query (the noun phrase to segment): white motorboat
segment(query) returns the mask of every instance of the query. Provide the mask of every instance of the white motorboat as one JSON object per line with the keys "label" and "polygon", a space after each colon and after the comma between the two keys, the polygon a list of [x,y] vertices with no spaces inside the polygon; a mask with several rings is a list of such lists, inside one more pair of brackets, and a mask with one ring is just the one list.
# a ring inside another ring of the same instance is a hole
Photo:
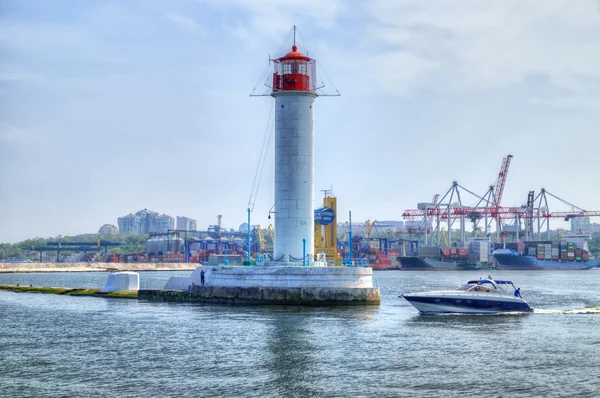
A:
{"label": "white motorboat", "polygon": [[516,288],[512,282],[508,280],[481,279],[469,281],[455,290],[444,290],[414,293],[409,293],[402,296],[423,314],[457,313],[464,314],[494,314],[512,312],[532,312],[533,310],[520,294],[520,289]]}

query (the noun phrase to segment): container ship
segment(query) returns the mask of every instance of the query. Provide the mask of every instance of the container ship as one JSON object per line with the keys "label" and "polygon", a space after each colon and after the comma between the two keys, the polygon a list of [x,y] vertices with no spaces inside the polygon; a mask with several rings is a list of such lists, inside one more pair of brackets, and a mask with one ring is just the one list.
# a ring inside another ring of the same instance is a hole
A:
{"label": "container ship", "polygon": [[533,241],[522,243],[506,243],[503,248],[496,247],[492,254],[493,260],[492,264],[494,269],[510,270],[565,270],[588,269],[600,266],[600,261],[590,256],[585,235],[579,235],[577,236],[572,236],[570,241],[553,242],[551,241]]}
{"label": "container ship", "polygon": [[400,269],[407,270],[468,270],[487,269],[491,268],[490,255],[490,242],[486,239],[475,239],[470,241],[467,248],[442,248],[435,246],[423,246],[418,248],[417,253],[411,253],[412,255],[397,256],[397,259],[400,264]]}

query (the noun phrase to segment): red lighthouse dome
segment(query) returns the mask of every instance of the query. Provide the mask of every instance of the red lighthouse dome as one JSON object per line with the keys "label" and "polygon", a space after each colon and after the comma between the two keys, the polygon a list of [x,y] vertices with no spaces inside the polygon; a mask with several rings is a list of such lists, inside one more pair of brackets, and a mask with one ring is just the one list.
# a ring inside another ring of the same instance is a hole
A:
{"label": "red lighthouse dome", "polygon": [[284,56],[274,60],[273,92],[290,91],[316,91],[315,81],[317,76],[315,72],[316,66],[315,61],[297,50],[297,46],[294,44],[291,51]]}

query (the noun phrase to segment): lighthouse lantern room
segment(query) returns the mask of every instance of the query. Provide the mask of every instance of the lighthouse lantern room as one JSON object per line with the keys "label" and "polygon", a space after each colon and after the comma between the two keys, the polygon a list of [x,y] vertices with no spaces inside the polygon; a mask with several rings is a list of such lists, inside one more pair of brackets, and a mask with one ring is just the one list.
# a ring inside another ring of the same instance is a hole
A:
{"label": "lighthouse lantern room", "polygon": [[297,51],[297,46],[294,45],[291,52],[280,58],[274,60],[273,88],[273,92],[286,91],[316,91],[315,79],[316,75],[315,71],[316,67],[315,60],[308,57]]}

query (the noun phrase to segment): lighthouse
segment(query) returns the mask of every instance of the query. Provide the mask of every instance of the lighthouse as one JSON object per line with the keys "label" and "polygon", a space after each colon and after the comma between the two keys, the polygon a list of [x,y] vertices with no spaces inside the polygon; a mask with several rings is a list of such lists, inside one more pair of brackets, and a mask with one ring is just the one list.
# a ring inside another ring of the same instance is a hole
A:
{"label": "lighthouse", "polygon": [[274,260],[284,262],[301,263],[306,255],[306,264],[313,265],[314,243],[314,102],[318,95],[316,89],[316,65],[314,60],[298,51],[295,41],[294,29],[294,43],[290,52],[274,61],[273,83],[271,96],[275,98],[275,148],[274,248]]}
{"label": "lighthouse", "polygon": [[[320,259],[314,261],[315,247],[314,236],[323,237],[320,228],[314,229],[315,219],[320,226],[333,222],[335,201],[327,197],[327,209],[322,208],[314,213],[314,102],[317,96],[315,61],[297,50],[294,31],[294,42],[290,52],[272,61],[274,65],[272,88],[260,96],[267,95],[274,97],[275,117],[275,186],[273,211],[268,212],[274,214],[274,259],[262,262],[257,252],[257,262],[263,266],[255,267],[224,264],[207,266],[199,265],[192,274],[186,277],[175,276],[168,281],[164,288],[186,291],[185,298],[194,301],[214,300],[231,303],[288,304],[299,305],[380,304],[380,289],[373,286],[372,267],[348,266],[327,266],[323,252]],[[336,248],[327,237],[336,235],[333,227],[317,250]],[[140,297],[163,297],[162,291],[145,290],[140,292]],[[251,195],[248,208],[248,228],[253,204]],[[252,264],[249,253],[247,266]],[[304,268],[295,265],[310,265]],[[249,248],[251,239],[248,231]]]}

